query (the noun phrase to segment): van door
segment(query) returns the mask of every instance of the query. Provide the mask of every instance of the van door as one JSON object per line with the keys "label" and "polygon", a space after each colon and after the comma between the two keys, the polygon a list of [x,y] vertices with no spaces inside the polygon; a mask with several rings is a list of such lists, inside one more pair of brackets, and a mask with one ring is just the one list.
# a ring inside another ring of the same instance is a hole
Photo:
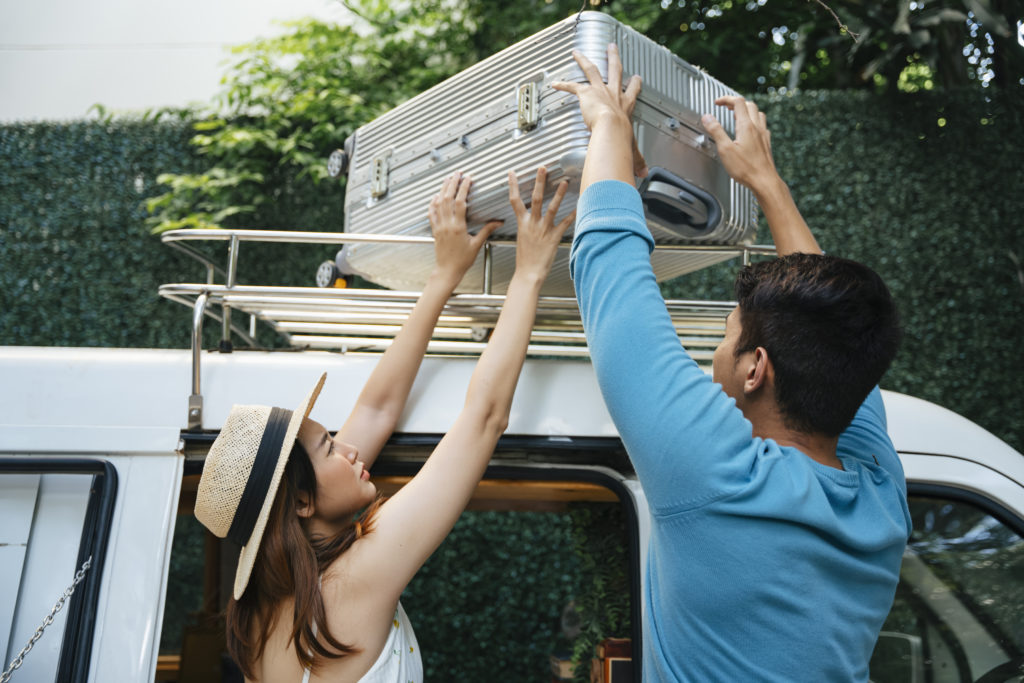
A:
{"label": "van door", "polygon": [[[871,680],[877,683],[957,682],[992,683],[1021,680],[1024,673],[1024,518],[1019,511],[963,485],[910,482],[908,488],[913,531],[905,554],[895,601],[875,650],[871,665]],[[976,487],[982,473],[972,479]]]}
{"label": "van door", "polygon": [[98,458],[0,457],[0,583],[5,589],[0,595],[0,653],[4,653],[2,680],[49,681],[75,682],[88,680],[97,606],[117,488],[116,470],[109,462]]}

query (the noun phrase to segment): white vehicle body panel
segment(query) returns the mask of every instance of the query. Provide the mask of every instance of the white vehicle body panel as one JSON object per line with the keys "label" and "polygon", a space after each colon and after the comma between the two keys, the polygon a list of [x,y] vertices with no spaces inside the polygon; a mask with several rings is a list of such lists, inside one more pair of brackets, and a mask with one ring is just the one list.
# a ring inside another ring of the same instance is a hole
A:
{"label": "white vehicle body panel", "polygon": [[[154,678],[171,545],[185,460],[179,446],[191,385],[191,352],[178,350],[46,348],[0,347],[0,402],[0,458],[15,458],[84,457],[106,460],[116,468],[118,483],[95,625],[89,681],[145,681]],[[890,430],[910,483],[939,484],[979,493],[1024,518],[1024,457],[975,424],[937,405],[884,391]],[[293,406],[306,395],[322,371],[329,379],[311,416],[333,431],[340,427],[380,355],[317,353],[244,352],[202,354],[203,429],[218,430],[234,402]],[[529,359],[526,363],[513,405],[508,434],[562,439],[617,436],[589,362]],[[22,586],[15,606],[9,593],[0,598],[0,653],[12,660],[72,579],[77,534],[68,534],[68,558],[40,563],[25,527],[4,514],[0,553],[0,583]],[[462,406],[475,358],[431,357],[425,360],[397,431],[409,434],[441,434],[451,425]],[[41,667],[57,660],[61,640],[59,620],[26,658],[25,671],[38,671],[40,680],[52,680]],[[645,564],[650,524],[645,500],[636,478],[606,469],[629,490],[638,514],[641,565]],[[39,496],[59,488],[59,475],[45,475]],[[14,496],[3,493],[0,515]],[[15,481],[0,476],[0,487]],[[37,674],[23,674],[26,680],[37,680]],[[21,573],[22,560],[31,570]]]}

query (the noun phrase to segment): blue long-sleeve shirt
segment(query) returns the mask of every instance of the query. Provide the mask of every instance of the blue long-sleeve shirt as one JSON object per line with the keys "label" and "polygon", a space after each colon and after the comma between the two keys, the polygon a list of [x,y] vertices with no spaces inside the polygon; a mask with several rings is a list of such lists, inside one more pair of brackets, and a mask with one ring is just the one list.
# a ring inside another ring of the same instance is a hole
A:
{"label": "blue long-sleeve shirt", "polygon": [[752,436],[752,426],[728,395],[687,355],[675,332],[650,265],[651,239],[636,188],[618,181],[603,181],[590,186],[581,197],[570,265],[592,359],[602,394],[635,468],[652,512],[645,592],[643,667],[645,681],[867,681],[870,655],[894,597],[903,552],[911,527],[902,468],[886,430],[885,414],[879,391],[875,388],[839,440],[837,453],[844,470],[823,466],[796,449]]}

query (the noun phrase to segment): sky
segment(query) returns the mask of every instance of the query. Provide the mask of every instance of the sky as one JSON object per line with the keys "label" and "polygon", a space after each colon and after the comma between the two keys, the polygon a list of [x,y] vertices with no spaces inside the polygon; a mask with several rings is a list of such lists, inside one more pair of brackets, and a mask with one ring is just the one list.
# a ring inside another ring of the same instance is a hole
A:
{"label": "sky", "polygon": [[218,91],[228,47],[283,31],[273,22],[308,16],[347,23],[348,11],[335,0],[177,0],[172,3],[149,0],[0,0],[0,121],[25,120],[66,120],[86,117],[95,103],[115,112],[141,111],[148,108],[209,102]]}

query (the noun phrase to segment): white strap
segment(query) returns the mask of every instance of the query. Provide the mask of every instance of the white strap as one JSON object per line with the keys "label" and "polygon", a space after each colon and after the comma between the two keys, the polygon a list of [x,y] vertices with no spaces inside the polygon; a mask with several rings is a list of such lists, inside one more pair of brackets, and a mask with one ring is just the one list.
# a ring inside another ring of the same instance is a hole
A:
{"label": "white strap", "polygon": [[[302,683],[309,683],[311,672],[310,668],[305,668]],[[317,627],[315,621],[312,624],[312,630],[314,639],[317,635]]]}

